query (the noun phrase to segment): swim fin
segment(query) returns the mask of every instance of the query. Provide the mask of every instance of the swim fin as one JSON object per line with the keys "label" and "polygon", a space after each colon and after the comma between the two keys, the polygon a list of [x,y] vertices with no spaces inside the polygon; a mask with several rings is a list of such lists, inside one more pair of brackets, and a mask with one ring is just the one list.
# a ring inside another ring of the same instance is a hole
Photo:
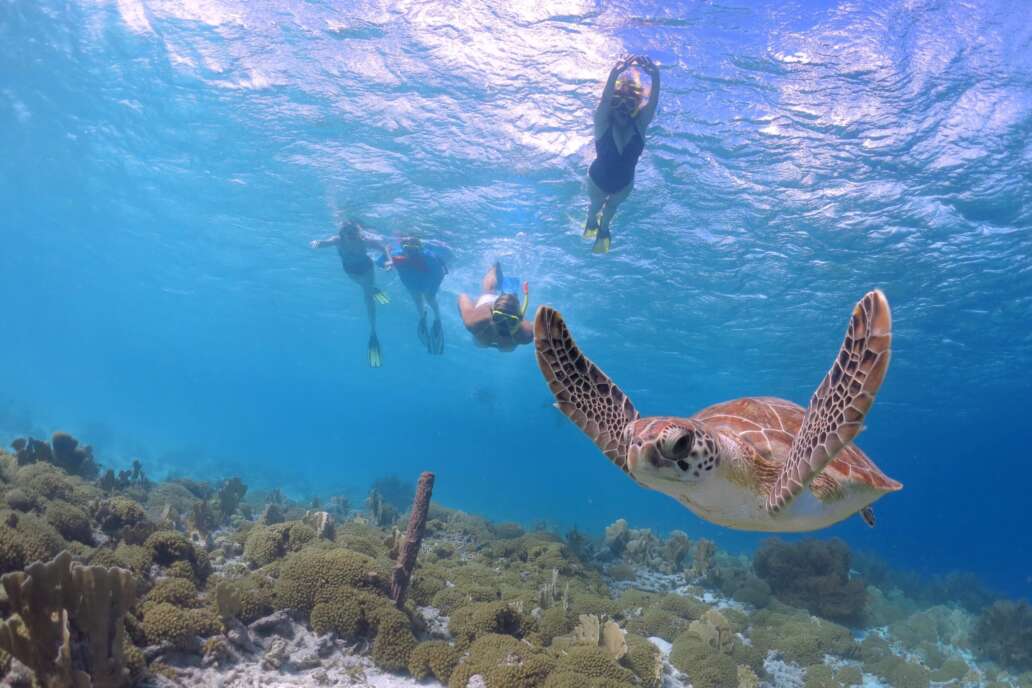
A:
{"label": "swim fin", "polygon": [[375,368],[381,367],[382,363],[382,355],[379,342],[375,333],[370,335],[368,346],[368,358],[370,367]]}
{"label": "swim fin", "polygon": [[609,252],[611,244],[611,234],[607,233],[599,235],[596,239],[592,249],[592,253],[597,254],[605,254]]}
{"label": "swim fin", "polygon": [[586,223],[582,236],[585,239],[595,239],[601,222],[602,211],[598,211],[592,219],[593,220]]}
{"label": "swim fin", "polygon": [[417,335],[421,343],[429,349],[430,349],[430,343],[426,320],[426,315],[424,311],[420,318],[417,329]]}
{"label": "swim fin", "polygon": [[429,351],[431,354],[440,355],[444,353],[443,329],[439,319],[435,319],[430,336]]}
{"label": "swim fin", "polygon": [[383,291],[376,288],[373,293],[373,298],[378,304],[382,305],[386,305],[390,303],[390,299],[388,295]]}

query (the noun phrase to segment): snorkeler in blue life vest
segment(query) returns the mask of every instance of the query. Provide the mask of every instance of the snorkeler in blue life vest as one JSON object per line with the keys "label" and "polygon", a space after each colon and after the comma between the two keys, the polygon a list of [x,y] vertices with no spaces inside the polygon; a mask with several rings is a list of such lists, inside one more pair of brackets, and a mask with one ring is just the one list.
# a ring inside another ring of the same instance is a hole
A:
{"label": "snorkeler in blue life vest", "polygon": [[[611,71],[594,117],[594,133],[596,157],[589,169],[588,178],[590,205],[584,231],[584,238],[595,238],[593,253],[608,253],[611,241],[610,222],[617,209],[633,189],[636,165],[645,145],[645,133],[656,112],[660,90],[660,76],[658,68],[649,57],[639,56],[620,60]],[[647,96],[636,67],[648,74],[651,81]]]}
{"label": "snorkeler in blue life vest", "polygon": [[376,323],[376,304],[384,305],[390,302],[388,296],[375,285],[374,264],[367,251],[381,249],[383,245],[383,240],[374,234],[368,232],[357,221],[346,219],[341,223],[339,233],[326,239],[310,241],[310,247],[315,249],[333,246],[337,249],[343,268],[348,277],[362,288],[365,302],[370,331],[368,346],[368,360],[370,366],[376,368],[382,366],[382,355],[375,329]]}
{"label": "snorkeler in blue life vest", "polygon": [[[394,269],[413,300],[419,316],[417,336],[431,354],[443,354],[444,349],[443,332],[436,295],[443,278],[448,273],[447,264],[451,259],[451,251],[444,244],[434,241],[424,241],[412,236],[393,240],[385,245],[381,264],[386,269]],[[431,327],[427,327],[427,306],[433,312],[434,321]]]}
{"label": "snorkeler in blue life vest", "polygon": [[493,347],[506,352],[512,351],[519,345],[532,343],[534,335],[532,323],[524,320],[529,303],[529,288],[526,282],[521,285],[518,279],[504,276],[500,265],[497,261],[482,279],[482,295],[474,302],[465,292],[458,297],[458,306],[464,325],[473,336],[475,344],[480,347]]}

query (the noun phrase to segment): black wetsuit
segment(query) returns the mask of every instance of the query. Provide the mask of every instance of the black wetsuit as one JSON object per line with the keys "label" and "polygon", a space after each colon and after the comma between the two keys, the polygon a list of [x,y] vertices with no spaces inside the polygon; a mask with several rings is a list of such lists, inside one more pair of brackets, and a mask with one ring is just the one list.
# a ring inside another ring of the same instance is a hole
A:
{"label": "black wetsuit", "polygon": [[589,175],[598,187],[608,194],[614,194],[625,188],[633,181],[637,162],[644,148],[644,141],[635,123],[631,122],[635,133],[627,142],[622,152],[617,147],[611,124],[605,132],[595,143],[596,157],[589,169]]}

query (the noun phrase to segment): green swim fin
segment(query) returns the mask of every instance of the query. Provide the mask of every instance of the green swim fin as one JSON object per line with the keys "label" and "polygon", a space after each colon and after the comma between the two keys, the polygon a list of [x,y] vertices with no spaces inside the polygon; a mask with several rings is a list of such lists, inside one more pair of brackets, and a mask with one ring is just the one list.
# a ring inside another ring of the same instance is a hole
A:
{"label": "green swim fin", "polygon": [[440,320],[435,319],[434,323],[431,330],[430,337],[429,350],[431,354],[440,355],[444,353],[443,329]]}
{"label": "green swim fin", "polygon": [[609,252],[611,244],[611,235],[607,233],[603,235],[599,235],[596,239],[592,249],[592,253],[597,254],[605,254]]}
{"label": "green swim fin", "polygon": [[593,221],[587,222],[582,235],[584,239],[595,239],[601,222],[602,211],[599,211],[592,219]]}
{"label": "green swim fin", "polygon": [[390,303],[390,299],[388,295],[382,290],[376,289],[373,293],[373,299],[381,305],[386,305]]}
{"label": "green swim fin", "polygon": [[381,367],[382,363],[382,355],[378,339],[375,333],[370,335],[368,346],[368,358],[370,367],[375,368]]}

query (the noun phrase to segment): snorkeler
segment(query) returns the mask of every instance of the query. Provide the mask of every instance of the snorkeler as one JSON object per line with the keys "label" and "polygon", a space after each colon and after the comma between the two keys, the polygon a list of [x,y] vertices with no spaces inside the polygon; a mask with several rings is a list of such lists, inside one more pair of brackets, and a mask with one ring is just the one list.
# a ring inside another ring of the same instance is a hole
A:
{"label": "snorkeler", "polygon": [[[465,326],[473,336],[475,344],[480,347],[495,347],[502,351],[513,351],[518,345],[531,343],[534,337],[533,324],[524,320],[529,302],[529,289],[526,281],[521,286],[518,279],[503,277],[501,266],[497,261],[482,279],[482,294],[475,303],[465,292],[458,297],[458,306]],[[522,290],[522,299],[516,294]]]}
{"label": "snorkeler", "polygon": [[[443,333],[436,293],[448,270],[446,264],[451,255],[450,249],[438,242],[424,241],[414,237],[407,237],[392,241],[383,247],[384,255],[382,266],[386,269],[394,269],[413,300],[419,316],[417,336],[431,354],[443,354],[444,348]],[[433,326],[427,329],[426,310],[428,305],[434,316]]]}
{"label": "snorkeler", "polygon": [[370,330],[368,346],[368,359],[370,367],[379,368],[382,363],[382,355],[375,329],[376,321],[376,304],[389,304],[389,297],[375,285],[374,272],[374,264],[367,251],[382,248],[382,241],[363,230],[360,224],[352,220],[343,220],[338,233],[326,239],[310,241],[310,246],[314,249],[332,246],[336,247],[344,270],[348,277],[362,288],[365,302]]}
{"label": "snorkeler", "polygon": [[[645,145],[645,132],[655,115],[660,91],[659,69],[649,57],[638,56],[621,60],[612,68],[594,117],[594,130],[596,157],[589,169],[590,206],[584,232],[584,238],[595,238],[593,253],[607,253],[611,244],[610,222],[617,209],[633,189],[635,167]],[[637,65],[650,76],[651,82],[647,99],[637,71],[631,69]]]}

